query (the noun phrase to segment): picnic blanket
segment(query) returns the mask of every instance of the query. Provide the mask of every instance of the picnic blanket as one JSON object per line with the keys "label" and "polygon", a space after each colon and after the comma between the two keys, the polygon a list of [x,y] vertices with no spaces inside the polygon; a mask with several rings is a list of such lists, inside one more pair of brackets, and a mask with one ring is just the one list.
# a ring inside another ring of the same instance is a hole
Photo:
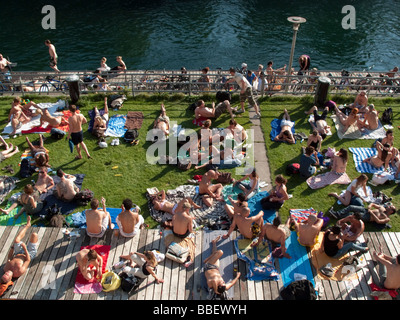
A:
{"label": "picnic blanket", "polygon": [[[198,192],[198,186],[190,185],[183,185],[174,189],[166,190],[166,200],[173,203],[177,203],[186,197],[190,197],[198,205],[202,206],[201,208],[197,209],[192,208],[190,212],[194,220],[196,225],[208,225],[212,224],[218,227],[229,229],[229,225],[216,223],[214,222],[227,222],[229,219],[224,206],[225,203],[220,201],[215,201],[211,207],[206,207],[202,201],[202,196]],[[148,206],[150,215],[156,222],[161,223],[172,218],[171,214],[161,211],[155,209],[148,193],[145,194],[148,200]]]}
{"label": "picnic blanket", "polygon": [[301,223],[305,222],[308,218],[310,214],[316,215],[316,216],[324,221],[323,228],[329,224],[330,218],[328,217],[324,217],[324,213],[322,211],[318,212],[312,208],[308,208],[310,209],[290,209],[290,215],[297,223]]}
{"label": "picnic blanket", "polygon": [[[376,148],[364,148],[360,147],[358,148],[349,148],[349,151],[352,152],[356,170],[361,173],[369,173],[373,174],[379,172],[384,171],[384,167],[376,168],[370,164],[362,161],[368,158],[377,154],[377,152]],[[396,168],[395,168],[391,165],[389,165],[388,169],[392,176],[388,179],[390,180],[394,180],[394,173],[396,172]]]}
{"label": "picnic blanket", "polygon": [[117,114],[117,115],[110,116],[107,128],[104,135],[106,136],[117,137],[123,137],[125,133],[127,130],[125,127],[125,125],[127,117],[126,115]]}
{"label": "picnic blanket", "polygon": [[347,184],[351,183],[351,179],[349,177],[346,172],[345,174],[339,175],[331,171],[329,172],[323,173],[318,175],[309,177],[306,181],[308,185],[311,189],[317,189],[322,188],[328,185],[337,184]]}
{"label": "picnic blanket", "polygon": [[251,247],[252,240],[243,238],[244,236],[240,235],[234,240],[234,244],[237,255],[238,258],[244,261],[248,264],[248,272],[246,276],[247,280],[253,280],[257,281],[264,280],[279,280],[279,275],[274,265],[274,259],[271,252],[271,245],[268,241],[261,243],[255,247]]}
{"label": "picnic blanket", "polygon": [[0,176],[0,204],[2,203],[10,192],[15,189],[16,186],[19,181],[19,179],[15,177],[7,176]]}
{"label": "picnic blanket", "polygon": [[[40,133],[46,132],[50,132],[52,127],[46,128],[40,128],[40,115],[32,117],[30,121],[24,124],[18,129],[16,130],[16,134],[20,134],[33,133],[37,132]],[[56,116],[63,115],[63,113],[57,112],[57,108],[65,108],[65,101],[60,100],[55,103],[39,103],[38,106],[42,108],[47,108],[51,115]],[[13,129],[10,120],[3,130],[3,134],[8,134],[12,133]],[[33,110],[36,108],[32,107],[30,108]]]}
{"label": "picnic blanket", "polygon": [[[74,288],[74,293],[84,294],[99,293],[103,290],[102,286],[100,281],[89,281],[84,278],[81,272],[78,267]],[[85,249],[93,249],[101,256],[103,260],[102,269],[102,273],[104,273],[106,269],[108,257],[110,250],[111,246],[107,245],[94,245],[90,246],[84,246],[80,248],[80,250]],[[95,272],[95,276],[98,274]]]}
{"label": "picnic blanket", "polygon": [[[320,232],[317,238],[317,242],[311,249],[311,257],[312,263],[315,268],[317,272],[318,278],[325,280],[341,281],[344,280],[353,280],[358,279],[357,273],[348,275],[348,273],[343,268],[343,263],[345,259],[350,255],[348,253],[339,259],[335,259],[326,255],[325,253],[320,251],[321,244],[324,236],[324,232]],[[329,263],[331,263],[334,273],[332,277],[330,278],[322,274],[319,269]]]}
{"label": "picnic blanket", "polygon": [[[12,210],[8,215],[2,214],[0,216],[0,226],[21,226],[26,225],[27,221],[27,215],[25,212],[20,215],[16,218],[15,217],[19,212],[21,210],[22,206],[18,206]],[[6,209],[10,207],[12,203],[8,203],[6,207],[4,208]]]}
{"label": "picnic blanket", "polygon": [[[270,137],[273,142],[274,140],[274,138],[278,135],[279,135],[281,131],[281,127],[280,125],[282,120],[280,119],[273,119],[271,122],[271,128]],[[291,129],[292,134],[295,134],[295,125],[293,125],[293,126]]]}
{"label": "picnic blanket", "polygon": [[[36,163],[34,158],[30,149],[26,149],[21,155],[20,157],[20,161],[18,165],[20,166],[21,165],[21,161],[26,158],[27,160],[28,158],[29,163],[32,167],[36,168]],[[45,148],[44,148],[47,154],[49,153],[49,150]]]}
{"label": "picnic blanket", "polygon": [[[212,230],[205,230],[203,233],[202,246],[203,250],[202,257],[202,270],[204,266],[203,260],[211,255],[212,251],[212,246],[211,241],[215,239],[218,235],[222,238],[217,242],[217,250],[222,250],[223,254],[219,261],[219,270],[223,280],[227,283],[233,279],[233,250],[230,238],[224,239],[222,237],[227,232],[218,230],[210,231]],[[208,287],[204,273],[202,271],[202,288],[208,292]],[[233,298],[234,290],[232,289],[227,291],[227,296],[231,299]]]}
{"label": "picnic blanket", "polygon": [[278,259],[282,278],[284,288],[299,277],[309,280],[315,287],[315,283],[313,277],[313,273],[310,262],[308,256],[307,248],[301,245],[298,241],[298,237],[296,231],[291,231],[290,236],[286,240],[285,244],[286,248],[286,252],[291,256],[291,260],[285,257]]}
{"label": "picnic blanket", "polygon": [[142,112],[134,111],[129,111],[127,114],[125,126],[126,129],[135,129],[139,130],[142,126],[144,118],[144,117]]}
{"label": "picnic blanket", "polygon": [[336,115],[331,115],[334,122],[339,139],[371,139],[375,140],[380,138],[383,139],[386,135],[386,131],[382,125],[380,121],[377,129],[373,130],[369,130],[365,128],[361,131],[356,124],[351,125],[344,133],[344,128],[338,119]]}

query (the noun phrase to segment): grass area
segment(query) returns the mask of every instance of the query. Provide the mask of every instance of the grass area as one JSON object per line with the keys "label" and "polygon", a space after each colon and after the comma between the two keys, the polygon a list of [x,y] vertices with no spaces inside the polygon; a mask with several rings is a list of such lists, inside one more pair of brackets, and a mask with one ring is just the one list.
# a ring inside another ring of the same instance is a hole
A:
{"label": "grass area", "polygon": [[[134,147],[123,142],[118,146],[111,146],[112,136],[106,139],[109,144],[108,148],[102,149],[97,146],[97,140],[86,130],[88,125],[84,126],[84,138],[93,159],[74,160],[76,153],[70,154],[67,140],[54,140],[46,133],[45,147],[50,150],[50,163],[54,169],[61,168],[69,174],[85,173],[83,187],[93,190],[96,198],[106,197],[108,207],[119,208],[124,198],[129,197],[140,207],[147,223],[153,228],[156,224],[149,215],[145,193],[147,188],[156,186],[159,190],[173,189],[185,183],[196,174],[203,174],[206,170],[196,171],[192,169],[185,172],[171,165],[151,165],[146,160],[146,151],[152,142],[146,142],[146,133],[152,128],[154,120],[159,114],[161,102],[165,104],[169,118],[186,128],[199,129],[192,124],[193,114],[187,111],[189,104],[200,98],[209,103],[214,100],[214,95],[206,95],[199,97],[189,97],[181,94],[169,95],[148,95],[144,94],[129,98],[119,112],[110,110],[110,116],[117,113],[125,114],[129,111],[141,111],[144,115],[144,121],[139,133],[140,143]],[[271,119],[282,116],[284,108],[288,110],[292,120],[296,122],[296,132],[310,133],[311,129],[304,112],[313,105],[313,97],[265,97],[259,99],[262,112],[261,126],[264,133],[272,177],[278,174],[285,174],[286,164],[299,161],[301,145],[305,146],[306,142],[290,145],[272,142],[269,137]],[[304,180],[297,176],[290,176],[288,180],[288,191],[294,197],[287,201],[280,211],[283,221],[287,218],[290,208],[307,208],[312,207],[316,210],[326,212],[336,201],[326,195],[330,192],[340,192],[345,186],[333,185],[317,190],[310,189]],[[371,146],[372,140],[339,140],[333,128],[333,134],[323,142],[323,148],[330,147],[340,148]],[[102,109],[104,95],[94,95],[82,96],[79,104],[81,112],[88,118],[88,112],[96,105]],[[371,99],[380,112],[390,105],[394,110],[395,120],[399,119],[400,99],[380,99]],[[393,197],[395,205],[400,206],[399,185],[392,184],[372,188],[375,190],[380,190]],[[12,97],[1,97],[0,102],[0,124],[5,127]],[[351,154],[349,153],[348,174],[352,180],[360,174],[355,169]],[[23,151],[28,147],[24,136],[9,140]],[[213,127],[227,127],[230,118],[226,115],[213,122]],[[30,178],[22,179],[13,193],[21,191],[23,187],[32,180],[37,180],[37,173]],[[18,168],[19,154],[2,162],[2,167],[10,164]],[[28,98],[37,102],[55,102],[58,98],[34,96]],[[251,126],[247,112],[241,117],[236,120],[247,129]],[[400,231],[400,219],[397,213],[392,219],[392,231]],[[351,103],[355,97],[330,97],[338,103]],[[30,134],[30,141],[38,140],[38,134]],[[238,98],[235,94],[233,104],[238,105]],[[395,135],[396,146],[400,138]],[[20,177],[17,169],[14,176]],[[81,211],[86,208],[81,207],[76,210]],[[113,170],[114,165],[119,167]],[[332,126],[332,120],[328,119]]]}
{"label": "grass area", "polygon": [[[277,118],[281,118],[284,110],[286,108],[295,124],[296,132],[303,132],[308,135],[312,132],[311,127],[304,112],[309,110],[313,105],[314,97],[294,98],[272,97],[263,99],[261,105],[263,120],[261,125],[265,136],[266,145],[272,178],[278,174],[283,174],[288,180],[287,186],[288,192],[294,196],[286,202],[280,211],[283,220],[287,218],[289,214],[289,210],[293,208],[303,209],[313,207],[315,210],[325,212],[332,206],[336,208],[342,208],[336,204],[336,199],[328,196],[328,193],[333,192],[339,193],[347,187],[342,185],[332,185],[316,190],[309,188],[305,180],[298,175],[287,176],[285,172],[286,166],[291,163],[299,162],[301,153],[301,146],[306,146],[306,140],[301,144],[299,140],[295,145],[274,142],[269,138],[270,126],[272,119]],[[327,121],[332,128],[333,135],[328,137],[323,141],[322,149],[332,147],[336,149],[354,147],[371,147],[373,140],[351,140],[347,139],[339,140],[332,120],[328,116]],[[400,106],[400,99],[387,98],[383,99],[379,98],[370,98],[370,103],[373,103],[378,111],[382,112],[389,106],[393,108],[394,114],[394,126],[398,125]],[[392,197],[394,205],[399,209],[400,203],[400,198],[399,194],[400,186],[393,182],[376,187],[371,186],[373,191],[381,191]],[[349,159],[347,167],[347,172],[350,179],[354,179],[360,175],[355,169],[352,153],[349,152]],[[392,227],[389,231],[400,231],[400,218],[398,213],[391,217],[391,223]],[[354,102],[354,97],[333,96],[329,98],[339,104]],[[395,129],[395,147],[399,144],[400,138]],[[369,225],[365,229],[369,231],[374,231],[373,227]],[[368,174],[371,180],[372,175]]]}

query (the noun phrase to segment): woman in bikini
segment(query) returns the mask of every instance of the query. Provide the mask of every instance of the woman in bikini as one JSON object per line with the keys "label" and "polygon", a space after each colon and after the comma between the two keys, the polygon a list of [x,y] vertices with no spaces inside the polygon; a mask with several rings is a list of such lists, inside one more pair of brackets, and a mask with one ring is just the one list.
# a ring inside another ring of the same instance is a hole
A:
{"label": "woman in bikini", "polygon": [[348,159],[348,153],[346,149],[341,148],[340,150],[336,152],[333,158],[332,163],[331,171],[337,174],[338,175],[342,175],[347,172],[346,171]]}
{"label": "woman in bikini", "polygon": [[160,114],[155,121],[153,127],[153,129],[158,129],[162,131],[165,135],[167,137],[168,137],[170,128],[170,120],[168,116],[166,114],[166,110],[164,104],[161,105],[161,110]]}
{"label": "woman in bikini", "polygon": [[316,129],[314,129],[312,134],[310,135],[309,136],[307,142],[307,147],[311,146],[319,153],[321,148],[322,140],[323,140],[322,137]]}
{"label": "woman in bikini", "polygon": [[152,203],[154,205],[154,209],[172,214],[174,214],[177,212],[183,211],[183,205],[185,202],[189,202],[195,209],[198,209],[202,207],[198,205],[189,197],[183,199],[177,203],[173,203],[167,200],[165,190],[163,190],[153,196]]}
{"label": "woman in bikini", "polygon": [[[234,186],[238,184],[238,186],[244,193],[246,197],[246,199],[248,199],[256,193],[258,192],[259,186],[259,177],[255,169],[253,169],[251,173],[238,180],[234,182]],[[247,180],[248,178],[249,182],[244,182],[242,181]]]}
{"label": "woman in bikini", "polygon": [[275,187],[270,195],[266,197],[261,200],[262,208],[265,210],[278,210],[283,206],[284,202],[285,201],[289,199],[289,194],[288,196],[286,185],[287,181],[282,175],[278,175],[275,179]]}

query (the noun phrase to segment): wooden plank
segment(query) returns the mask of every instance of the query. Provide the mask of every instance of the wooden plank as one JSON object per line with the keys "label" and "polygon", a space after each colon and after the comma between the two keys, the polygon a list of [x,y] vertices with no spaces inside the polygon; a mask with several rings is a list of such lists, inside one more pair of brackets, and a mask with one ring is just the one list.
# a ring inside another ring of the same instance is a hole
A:
{"label": "wooden plank", "polygon": [[[146,247],[147,231],[149,230],[142,230],[139,241],[138,248],[137,252],[143,253],[145,251]],[[142,296],[143,293],[141,292],[146,289],[145,287],[147,283],[147,278],[144,282],[143,280],[136,292],[130,296],[129,300],[138,300],[140,296]]]}
{"label": "wooden plank", "polygon": [[[157,229],[154,236],[155,245],[155,249],[157,249],[160,253],[165,254],[165,248],[164,239],[161,234],[159,229]],[[153,295],[153,299],[156,300],[160,300],[163,287],[164,283],[159,283],[161,284],[156,285],[154,289]],[[163,261],[158,264],[157,269],[157,276],[162,279],[164,279],[164,268],[166,257]]]}
{"label": "wooden plank", "polygon": [[193,270],[193,274],[192,297],[193,300],[201,300],[202,284],[201,277],[203,276],[201,271],[202,267],[202,258],[203,260],[202,254],[203,250],[202,245],[203,238],[203,233],[204,232],[198,231],[195,236],[195,244],[196,246],[194,262],[192,266]]}
{"label": "wooden plank", "polygon": [[[135,252],[138,250],[139,240],[143,232],[147,232],[144,230],[140,230],[132,239],[125,244],[124,251],[122,254],[130,254],[131,252]],[[121,300],[127,300],[130,298],[129,293],[120,290],[121,292]]]}
{"label": "wooden plank", "polygon": [[[0,240],[0,246],[4,249],[0,251],[0,259],[1,265],[3,265],[7,262],[8,258],[8,255],[11,248],[14,244],[14,241],[16,237],[20,230],[20,228],[18,227],[13,227],[9,226],[11,227],[6,227],[4,231]],[[1,270],[1,274],[3,274],[3,270]]]}

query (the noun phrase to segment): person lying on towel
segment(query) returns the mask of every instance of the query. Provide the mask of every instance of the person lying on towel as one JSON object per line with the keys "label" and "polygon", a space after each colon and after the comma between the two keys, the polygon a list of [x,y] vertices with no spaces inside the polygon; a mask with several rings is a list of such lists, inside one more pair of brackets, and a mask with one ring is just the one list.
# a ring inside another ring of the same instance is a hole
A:
{"label": "person lying on towel", "polygon": [[285,108],[283,118],[280,123],[281,131],[274,139],[274,141],[279,142],[286,142],[291,144],[295,144],[295,139],[291,131],[292,127],[294,126],[294,122],[290,121],[290,117],[287,110]]}

